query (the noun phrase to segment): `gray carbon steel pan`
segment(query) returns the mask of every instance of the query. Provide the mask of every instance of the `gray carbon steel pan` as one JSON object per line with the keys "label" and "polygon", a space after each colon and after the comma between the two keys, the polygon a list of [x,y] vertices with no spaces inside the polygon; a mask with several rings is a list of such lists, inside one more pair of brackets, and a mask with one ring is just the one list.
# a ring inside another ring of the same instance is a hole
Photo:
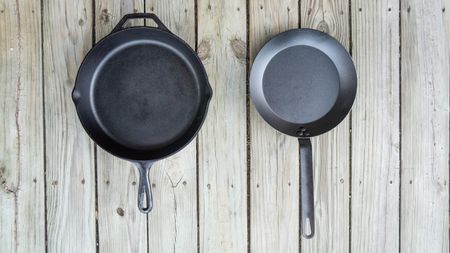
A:
{"label": "gray carbon steel pan", "polygon": [[312,159],[311,143],[309,137],[320,135],[330,130],[339,124],[349,112],[356,96],[357,82],[356,71],[351,57],[343,46],[336,40],[328,34],[312,29],[294,29],[277,35],[264,45],[256,57],[252,66],[250,76],[250,92],[251,98],[257,110],[266,122],[282,133],[299,138],[300,154],[302,213],[302,232],[304,237],[310,238],[315,234],[314,219],[314,211]]}
{"label": "gray carbon steel pan", "polygon": [[[153,162],[162,159],[179,151],[195,137],[205,118],[212,93],[203,65],[192,48],[181,39],[170,32],[153,13],[138,13],[124,16],[113,31],[92,48],[85,58],[80,67],[72,94],[79,118],[88,135],[103,149],[116,156],[130,161],[136,164],[140,173],[138,200],[139,209],[145,213],[149,213],[153,206],[148,177],[148,173]],[[137,18],[149,18],[154,20],[158,27],[139,27],[123,28],[125,21]]]}

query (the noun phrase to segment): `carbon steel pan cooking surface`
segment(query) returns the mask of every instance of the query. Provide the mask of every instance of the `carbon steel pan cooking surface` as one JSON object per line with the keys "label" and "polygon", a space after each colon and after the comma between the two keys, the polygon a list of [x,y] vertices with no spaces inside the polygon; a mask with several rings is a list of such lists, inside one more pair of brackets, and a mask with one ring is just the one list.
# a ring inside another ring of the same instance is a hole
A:
{"label": "carbon steel pan cooking surface", "polygon": [[[337,98],[339,91],[339,77],[335,66],[329,57],[319,50],[309,46],[293,46],[283,50],[273,57],[268,64],[265,70],[263,78],[263,91],[269,106],[274,112],[287,121],[300,124],[306,124],[314,121],[324,116],[331,109]],[[316,109],[310,110],[311,107]]]}

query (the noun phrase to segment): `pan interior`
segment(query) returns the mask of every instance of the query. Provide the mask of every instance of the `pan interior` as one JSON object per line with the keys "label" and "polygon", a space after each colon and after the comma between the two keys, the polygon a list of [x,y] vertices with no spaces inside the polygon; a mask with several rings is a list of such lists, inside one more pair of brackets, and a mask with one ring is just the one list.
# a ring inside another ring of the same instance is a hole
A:
{"label": "pan interior", "polygon": [[337,99],[339,91],[339,76],[336,67],[330,58],[323,52],[311,46],[297,45],[285,49],[276,54],[269,62],[264,72],[263,79],[263,92],[269,106],[279,117],[289,122],[300,124],[305,124],[313,122],[323,117],[331,110]]}
{"label": "pan interior", "polygon": [[163,45],[146,41],[131,44],[113,52],[103,61],[98,69],[93,85],[93,102],[97,119],[104,130],[110,137],[122,145],[131,149],[148,150],[157,149],[171,144],[184,134],[193,122],[200,104],[200,85],[195,73],[185,58],[174,49]]}

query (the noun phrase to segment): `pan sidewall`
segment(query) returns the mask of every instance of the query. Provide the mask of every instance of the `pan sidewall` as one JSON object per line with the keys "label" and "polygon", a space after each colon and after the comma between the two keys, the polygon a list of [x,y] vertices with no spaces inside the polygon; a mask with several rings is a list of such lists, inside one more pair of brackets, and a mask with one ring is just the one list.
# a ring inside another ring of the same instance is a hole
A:
{"label": "pan sidewall", "polygon": [[[72,94],[78,116],[83,127],[93,141],[104,150],[118,157],[128,160],[159,160],[176,153],[191,142],[195,137],[202,125],[206,117],[209,103],[212,96],[212,89],[208,81],[207,75],[203,65],[194,51],[188,44],[178,37],[169,32],[155,28],[149,27],[131,27],[108,35],[104,38],[91,49],[84,59],[79,69]],[[194,69],[196,78],[199,84],[200,100],[198,109],[195,118],[184,134],[168,146],[155,150],[150,150],[134,149],[121,145],[108,136],[100,124],[98,119],[95,115],[95,111],[92,99],[92,82],[99,65],[110,52],[122,44],[141,39],[150,39],[164,43],[169,41],[171,47],[176,47],[179,52],[183,52],[183,56],[190,63],[190,67]]]}
{"label": "pan sidewall", "polygon": [[[280,132],[296,137],[310,137],[319,135],[328,131],[338,125],[346,116],[349,112],[356,96],[357,82],[356,71],[351,57],[347,51],[339,42],[329,35],[319,31],[311,29],[294,29],[282,33],[276,36],[267,42],[256,56],[251,68],[250,79],[250,95],[255,107],[261,116],[267,123]],[[290,47],[301,45],[310,46],[323,52],[334,64],[339,76],[339,92],[335,102],[329,111],[322,117],[314,121],[306,123],[296,123],[285,120],[276,114],[270,107],[264,94],[263,85],[263,79],[266,68],[272,58],[283,50]],[[299,136],[298,132],[300,128],[305,128],[309,130],[309,136]]]}

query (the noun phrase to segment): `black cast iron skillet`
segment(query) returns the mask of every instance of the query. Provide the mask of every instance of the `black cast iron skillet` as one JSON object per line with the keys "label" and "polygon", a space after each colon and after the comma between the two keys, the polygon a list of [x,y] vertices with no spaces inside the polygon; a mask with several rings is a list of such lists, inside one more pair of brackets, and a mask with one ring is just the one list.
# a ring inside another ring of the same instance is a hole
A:
{"label": "black cast iron skillet", "polygon": [[[148,174],[150,167],[154,162],[177,152],[193,139],[204,121],[212,92],[203,66],[196,54],[184,41],[170,32],[154,14],[146,13],[125,15],[112,32],[95,45],[87,55],[80,67],[72,94],[79,118],[88,135],[102,148],[112,154],[135,163],[140,172],[138,199],[138,206],[141,212],[146,213],[150,212],[153,206]],[[122,28],[127,19],[149,18],[155,21],[157,28],[149,27]]]}
{"label": "black cast iron skillet", "polygon": [[301,201],[302,233],[305,238],[310,238],[315,234],[314,217],[314,211],[312,157],[310,137],[317,136],[330,130],[336,126],[343,120],[350,110],[355,98],[357,86],[356,70],[350,56],[344,47],[332,37],[320,31],[309,29],[294,29],[278,35],[265,44],[254,60],[250,76],[250,89],[251,97],[258,112],[271,126],[281,132],[298,138],[300,147]]}

